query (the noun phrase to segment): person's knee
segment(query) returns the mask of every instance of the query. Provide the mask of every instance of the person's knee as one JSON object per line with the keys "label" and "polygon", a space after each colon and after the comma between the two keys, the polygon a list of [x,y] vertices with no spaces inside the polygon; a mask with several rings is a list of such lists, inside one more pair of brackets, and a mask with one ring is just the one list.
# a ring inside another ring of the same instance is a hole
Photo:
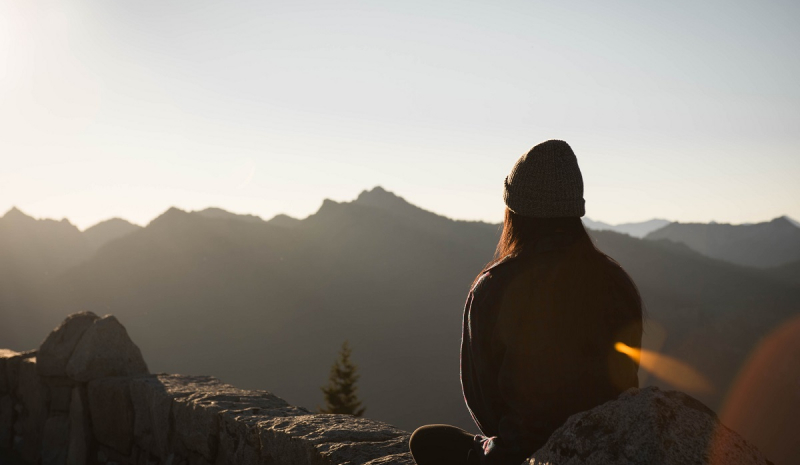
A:
{"label": "person's knee", "polygon": [[409,449],[412,451],[418,449],[425,448],[433,442],[432,439],[433,433],[437,428],[438,425],[426,425],[418,428],[411,434],[409,441]]}

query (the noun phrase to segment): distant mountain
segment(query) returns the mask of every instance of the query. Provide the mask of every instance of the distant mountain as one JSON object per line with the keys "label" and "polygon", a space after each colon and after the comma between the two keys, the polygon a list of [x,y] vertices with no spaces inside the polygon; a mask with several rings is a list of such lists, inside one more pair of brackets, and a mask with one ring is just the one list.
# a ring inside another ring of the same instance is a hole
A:
{"label": "distant mountain", "polygon": [[67,220],[37,220],[25,214],[16,208],[11,208],[0,220],[0,337],[1,345],[9,345],[30,344],[35,342],[25,336],[40,330],[43,323],[41,319],[42,313],[34,300],[28,297],[51,289],[51,282],[64,271],[78,264],[89,256],[91,249],[80,231]]}
{"label": "distant mountain", "polygon": [[48,276],[54,276],[75,265],[86,258],[90,252],[90,248],[79,229],[65,219],[59,221],[48,219],[37,220],[25,214],[16,208],[11,208],[0,220],[0,261],[5,269],[11,269],[16,274],[27,279],[41,280]]}
{"label": "distant mountain", "polygon": [[453,220],[420,208],[411,204],[401,197],[387,191],[378,185],[371,190],[362,192],[352,204],[356,205],[370,207],[390,212],[395,219],[401,221],[405,224],[432,234],[443,235],[451,240],[470,245],[488,237],[499,237],[501,226],[496,224],[492,224],[479,221],[469,221]]}
{"label": "distant mountain", "polygon": [[654,219],[642,222],[625,223],[613,225],[599,221],[594,221],[587,217],[583,219],[584,225],[588,228],[594,230],[607,230],[627,234],[633,237],[642,238],[648,234],[665,226],[671,221],[660,219]]}
{"label": "distant mountain", "polygon": [[583,217],[582,220],[583,223],[586,228],[594,230],[613,230],[614,226],[610,224],[601,221],[597,221],[593,220],[588,217]]}
{"label": "distant mountain", "polygon": [[[15,349],[34,348],[67,313],[82,310],[116,314],[140,346],[153,371],[215,375],[240,387],[270,389],[295,404],[313,408],[322,402],[321,390],[342,341],[348,338],[361,373],[360,392],[369,416],[409,429],[425,423],[449,423],[475,431],[460,393],[458,360],[463,306],[470,282],[491,257],[499,235],[499,225],[452,220],[419,208],[382,188],[374,188],[350,202],[325,201],[316,213],[287,227],[272,221],[243,221],[237,216],[212,216],[172,208],[140,230],[107,243],[92,256],[47,282],[33,282],[27,287],[1,287],[0,344]],[[664,240],[643,240],[611,231],[591,231],[598,247],[619,261],[635,279],[647,306],[646,346],[687,363],[708,377],[715,391],[693,395],[718,409],[741,367],[757,343],[798,312],[800,287],[774,278],[769,272],[738,266],[704,256],[684,245]],[[642,371],[643,383],[671,387]],[[32,247],[28,235],[15,238],[16,246]],[[23,310],[11,312],[8,302]]]}
{"label": "distant mountain", "polygon": [[265,221],[256,215],[246,214],[235,214],[219,208],[214,207],[210,207],[203,210],[192,212],[203,217],[215,219],[225,219],[227,220],[232,219],[254,223],[261,223]]}
{"label": "distant mountain", "polygon": [[785,219],[791,223],[799,228],[800,228],[800,222],[797,221],[790,217],[786,216],[784,216]]}
{"label": "distant mountain", "polygon": [[87,240],[92,251],[95,251],[107,243],[113,240],[127,235],[142,229],[141,226],[136,225],[120,218],[113,218],[99,223],[83,231],[83,235]]}
{"label": "distant mountain", "polygon": [[685,244],[693,250],[710,257],[741,265],[762,268],[774,267],[800,259],[800,229],[785,217],[779,217],[769,222],[737,225],[712,223],[708,224],[694,223],[672,223],[647,235],[645,239],[652,240],[664,239]]}
{"label": "distant mountain", "polygon": [[298,225],[301,220],[289,216],[284,214],[278,214],[271,219],[267,221],[267,223],[278,226],[286,228],[292,228]]}

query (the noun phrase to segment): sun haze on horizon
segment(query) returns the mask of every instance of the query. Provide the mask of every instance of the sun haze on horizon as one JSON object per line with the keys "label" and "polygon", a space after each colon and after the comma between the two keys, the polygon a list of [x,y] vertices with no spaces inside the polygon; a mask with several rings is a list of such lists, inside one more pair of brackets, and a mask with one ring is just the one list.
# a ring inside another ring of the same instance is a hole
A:
{"label": "sun haze on horizon", "polygon": [[507,2],[502,5],[456,2],[292,2],[114,2],[6,2],[0,5],[0,97],[0,213],[14,206],[37,218],[67,218],[82,229],[115,216],[143,225],[171,206],[193,211],[212,206],[268,218],[282,212],[301,219],[317,210],[324,197],[347,202],[377,184],[424,208],[452,218],[500,222],[502,215],[502,181],[518,156],[543,139],[563,138],[575,149],[584,176],[587,216],[610,223],[641,221],[656,217],[685,222],[758,222],[784,215],[800,219],[800,88],[800,59],[795,52],[800,33],[793,23],[800,10],[796,2],[613,3]]}

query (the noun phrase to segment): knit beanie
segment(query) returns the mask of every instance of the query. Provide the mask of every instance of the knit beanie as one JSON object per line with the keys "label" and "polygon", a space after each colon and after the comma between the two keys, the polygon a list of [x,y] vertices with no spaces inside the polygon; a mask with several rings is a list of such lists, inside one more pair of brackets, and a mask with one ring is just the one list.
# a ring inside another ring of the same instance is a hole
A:
{"label": "knit beanie", "polygon": [[527,154],[520,157],[505,180],[504,195],[504,202],[510,210],[521,216],[543,218],[570,217],[582,217],[585,213],[582,176],[574,152],[566,142],[558,140],[550,140],[534,146]]}

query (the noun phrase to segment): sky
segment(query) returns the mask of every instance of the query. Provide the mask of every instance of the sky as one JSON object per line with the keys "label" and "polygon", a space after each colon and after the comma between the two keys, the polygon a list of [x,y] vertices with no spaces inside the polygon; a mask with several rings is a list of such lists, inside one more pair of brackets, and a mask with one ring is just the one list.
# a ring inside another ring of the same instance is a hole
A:
{"label": "sky", "polygon": [[269,218],[280,212],[302,218],[316,211],[325,198],[346,202],[378,184],[419,206],[453,218],[500,222],[503,213],[502,182],[518,157],[543,140],[564,139],[574,148],[584,177],[587,217],[611,223],[641,221],[656,217],[685,222],[762,222],[785,214],[800,220],[800,27],[800,2],[792,1],[451,1],[318,0],[264,1],[0,1],[0,214],[14,206],[35,217],[67,218],[82,229],[113,216],[144,225],[171,206],[193,211],[211,206]]}

